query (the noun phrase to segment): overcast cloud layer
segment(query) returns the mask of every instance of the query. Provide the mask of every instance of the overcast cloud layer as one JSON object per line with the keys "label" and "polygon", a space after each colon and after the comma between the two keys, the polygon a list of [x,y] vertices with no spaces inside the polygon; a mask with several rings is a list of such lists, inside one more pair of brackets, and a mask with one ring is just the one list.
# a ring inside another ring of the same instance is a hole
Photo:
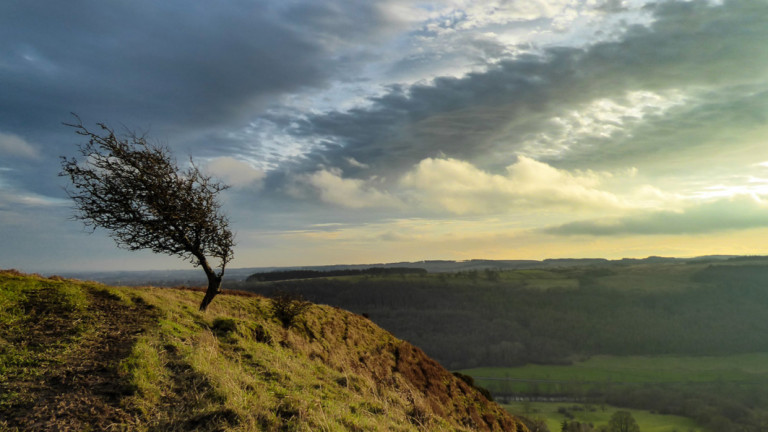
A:
{"label": "overcast cloud layer", "polygon": [[82,269],[184,268],[176,259],[117,250],[103,231],[89,236],[73,221],[59,172],[59,155],[73,155],[79,138],[64,125],[75,111],[88,124],[99,122],[143,132],[172,148],[182,161],[188,154],[232,186],[223,198],[238,235],[234,266],[303,265],[433,259],[678,255],[766,252],[759,239],[768,232],[768,2],[749,0],[586,0],[498,1],[447,0],[428,2],[397,0],[354,3],[340,0],[232,1],[223,3],[78,0],[64,4],[41,1],[0,3],[0,235],[9,246],[0,251],[0,266],[35,271]]}

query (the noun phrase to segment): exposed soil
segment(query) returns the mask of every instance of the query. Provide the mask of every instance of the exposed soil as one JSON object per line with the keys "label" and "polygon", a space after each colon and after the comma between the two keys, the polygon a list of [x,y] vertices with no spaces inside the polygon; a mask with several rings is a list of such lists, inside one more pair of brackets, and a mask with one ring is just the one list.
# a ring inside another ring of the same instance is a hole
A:
{"label": "exposed soil", "polygon": [[172,379],[169,388],[158,405],[157,413],[161,415],[157,418],[149,419],[148,430],[152,432],[184,431],[213,432],[224,431],[225,427],[237,424],[239,420],[237,415],[234,411],[224,408],[206,411],[200,409],[206,406],[221,404],[224,400],[218,395],[206,377],[181,360],[181,357],[173,346],[169,345],[165,347],[164,353],[167,359],[165,366],[168,370]]}
{"label": "exposed soil", "polygon": [[[17,404],[0,411],[0,422],[10,430],[37,431],[130,430],[137,418],[119,403],[123,397],[132,393],[133,389],[118,372],[119,362],[129,355],[137,336],[155,319],[151,306],[141,303],[131,306],[126,305],[106,291],[93,289],[88,292],[89,304],[84,318],[58,306],[56,290],[42,289],[34,293],[25,306],[30,321],[24,334],[14,336],[13,342],[38,350],[57,344],[65,349],[24,375],[12,377],[5,381],[0,391],[10,391],[21,395]],[[87,330],[67,344],[66,340],[74,336],[75,328],[84,324]],[[86,323],[77,323],[80,318]]]}

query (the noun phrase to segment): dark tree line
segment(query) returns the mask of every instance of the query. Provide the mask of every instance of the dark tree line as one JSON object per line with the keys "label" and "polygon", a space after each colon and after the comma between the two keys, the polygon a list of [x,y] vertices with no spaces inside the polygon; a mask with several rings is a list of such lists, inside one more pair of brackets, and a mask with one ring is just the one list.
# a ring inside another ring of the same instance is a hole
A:
{"label": "dark tree line", "polygon": [[298,269],[255,273],[247,278],[247,282],[285,281],[283,280],[304,279],[346,276],[370,276],[427,274],[427,270],[419,268],[397,267],[372,267],[365,269],[348,269],[323,271]]}

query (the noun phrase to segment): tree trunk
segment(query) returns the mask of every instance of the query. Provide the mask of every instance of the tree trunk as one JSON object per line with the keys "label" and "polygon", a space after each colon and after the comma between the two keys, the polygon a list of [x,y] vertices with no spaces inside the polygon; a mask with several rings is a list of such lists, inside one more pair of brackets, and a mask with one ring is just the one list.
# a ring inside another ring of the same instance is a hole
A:
{"label": "tree trunk", "polygon": [[199,310],[202,312],[204,312],[213,299],[221,290],[221,277],[219,277],[214,273],[210,273],[206,272],[208,279],[209,284],[204,297],[201,303]]}

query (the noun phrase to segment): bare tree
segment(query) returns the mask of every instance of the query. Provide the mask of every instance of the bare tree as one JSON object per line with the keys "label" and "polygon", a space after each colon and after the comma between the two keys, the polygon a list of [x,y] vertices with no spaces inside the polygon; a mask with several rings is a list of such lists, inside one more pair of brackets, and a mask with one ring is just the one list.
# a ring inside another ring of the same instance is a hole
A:
{"label": "bare tree", "polygon": [[[75,128],[76,133],[87,138],[88,142],[77,147],[83,159],[61,157],[62,171],[59,175],[70,179],[73,186],[66,191],[75,204],[75,219],[80,220],[90,229],[105,228],[120,248],[131,250],[149,249],[154,252],[180,257],[203,269],[208,279],[208,287],[199,309],[203,312],[220,290],[225,267],[233,259],[234,234],[230,231],[228,218],[222,214],[218,194],[229,187],[205,174],[190,160],[190,166],[184,170],[180,168],[167,147],[150,144],[144,137],[131,132],[119,138],[106,124],[99,123],[100,133],[94,133],[85,127],[76,115],[77,123],[65,125]],[[217,261],[218,266],[211,266],[208,257]]]}

